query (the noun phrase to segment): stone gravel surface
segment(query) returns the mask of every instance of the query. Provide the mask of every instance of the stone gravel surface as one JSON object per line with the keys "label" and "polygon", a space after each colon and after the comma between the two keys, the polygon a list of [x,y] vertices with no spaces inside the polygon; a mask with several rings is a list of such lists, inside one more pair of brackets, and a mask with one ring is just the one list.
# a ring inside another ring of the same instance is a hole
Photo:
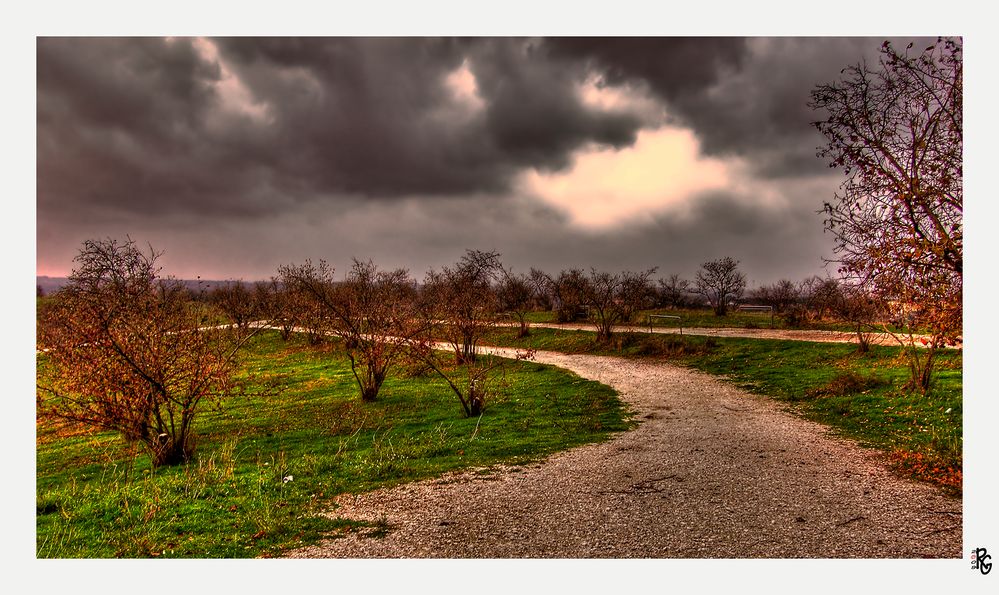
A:
{"label": "stone gravel surface", "polygon": [[[379,522],[389,530],[348,533],[290,553],[291,557],[390,558],[806,558],[960,558],[962,553],[962,501],[933,487],[897,477],[885,467],[883,455],[830,434],[826,427],[785,413],[776,402],[740,390],[706,374],[662,363],[607,357],[536,352],[536,361],[557,365],[616,388],[633,410],[638,426],[603,443],[571,449],[525,467],[502,467],[464,472],[359,495],[341,495],[328,516]],[[490,349],[501,355],[512,355],[512,350]]]}
{"label": "stone gravel surface", "polygon": [[[613,326],[613,332],[634,332],[662,334],[678,334],[719,337],[790,340],[812,342],[857,343],[857,335],[853,332],[822,330],[785,329],[722,327],[654,327],[632,326]],[[578,330],[595,331],[595,324],[573,323],[531,323],[531,327],[547,328],[563,330]],[[866,334],[871,344],[898,346],[899,342],[895,337],[886,333],[871,332]],[[919,339],[930,339],[925,335],[914,335],[915,345],[919,347],[923,346]],[[517,323],[504,323],[504,326],[513,326]]]}

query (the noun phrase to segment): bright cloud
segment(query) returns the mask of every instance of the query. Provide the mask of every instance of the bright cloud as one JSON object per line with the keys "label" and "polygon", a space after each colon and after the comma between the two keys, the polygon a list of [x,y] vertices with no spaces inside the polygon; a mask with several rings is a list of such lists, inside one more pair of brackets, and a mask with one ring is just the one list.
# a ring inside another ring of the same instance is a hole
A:
{"label": "bright cloud", "polygon": [[591,108],[603,111],[627,112],[640,115],[644,120],[650,123],[661,123],[665,117],[665,112],[662,104],[650,95],[647,88],[637,88],[632,85],[615,86],[605,85],[602,78],[591,74],[582,84],[577,86],[576,90],[583,104]]}
{"label": "bright cloud", "polygon": [[460,67],[449,74],[445,79],[445,83],[452,93],[455,100],[470,112],[480,111],[485,105],[479,93],[475,76],[470,69],[467,60],[462,63]]}
{"label": "bright cloud", "polygon": [[682,209],[693,195],[703,192],[723,189],[730,186],[735,177],[734,166],[721,160],[700,156],[697,139],[690,130],[665,126],[658,129],[641,131],[634,146],[619,150],[592,145],[577,154],[573,165],[567,172],[543,173],[532,169],[522,177],[522,189],[565,212],[575,225],[593,230],[610,228],[626,222],[641,221],[668,209]]}
{"label": "bright cloud", "polygon": [[251,92],[241,80],[231,71],[220,57],[218,49],[214,42],[204,38],[198,38],[191,42],[204,60],[218,63],[221,76],[216,86],[224,110],[246,116],[259,123],[268,122],[271,118],[267,104],[256,100]]}

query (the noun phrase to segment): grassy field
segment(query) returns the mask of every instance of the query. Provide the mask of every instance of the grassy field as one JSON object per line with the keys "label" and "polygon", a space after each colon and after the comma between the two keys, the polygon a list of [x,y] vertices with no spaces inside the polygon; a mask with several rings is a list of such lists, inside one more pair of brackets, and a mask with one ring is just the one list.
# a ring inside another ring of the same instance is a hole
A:
{"label": "grassy field", "polygon": [[[732,310],[726,316],[718,317],[709,309],[664,309],[642,310],[634,315],[631,324],[648,327],[649,314],[679,316],[681,320],[665,319],[652,319],[653,327],[674,328],[681,324],[683,328],[703,327],[710,328],[744,328],[783,329],[796,328],[800,329],[854,331],[848,323],[826,320],[807,323],[797,327],[788,326],[780,315],[771,316],[770,312]],[[555,323],[555,313],[550,311],[529,312],[526,317],[529,322],[542,323]]]}
{"label": "grassy field", "polygon": [[900,347],[872,346],[870,353],[859,354],[855,345],[848,344],[623,333],[615,335],[608,344],[596,344],[594,332],[535,328],[525,339],[517,339],[515,330],[503,327],[492,332],[483,343],[566,352],[659,358],[721,376],[747,390],[776,398],[800,415],[828,424],[842,434],[868,446],[884,450],[898,471],[960,492],[962,473],[962,353],[959,349],[939,352],[935,385],[927,396],[904,389],[909,376]]}
{"label": "grassy field", "polygon": [[524,362],[505,365],[498,390],[481,419],[464,419],[459,403],[442,382],[430,377],[389,377],[376,403],[361,403],[346,359],[334,350],[317,351],[294,339],[284,344],[275,333],[264,333],[253,342],[244,369],[252,388],[277,379],[283,390],[276,394],[243,397],[226,402],[218,409],[203,411],[198,421],[198,460],[183,466],[151,470],[146,454],[132,452],[116,435],[39,422],[37,429],[37,557],[235,557],[266,556],[334,534],[357,530],[377,538],[387,527],[317,516],[338,493],[363,491],[463,469],[500,463],[521,464],[559,450],[604,439],[628,426],[626,410],[611,389],[548,366]]}
{"label": "grassy field", "polygon": [[[233,399],[199,417],[199,457],[189,465],[152,470],[144,453],[134,452],[114,434],[40,422],[37,428],[37,556],[42,557],[228,557],[267,556],[329,536],[355,531],[378,538],[388,528],[380,524],[327,519],[316,514],[338,493],[363,491],[465,468],[532,461],[557,450],[604,439],[628,426],[623,406],[609,388],[556,369],[527,361],[506,365],[499,392],[480,419],[464,419],[459,403],[440,381],[430,377],[397,375],[388,380],[377,403],[361,404],[346,359],[334,349],[316,350],[295,339],[284,344],[273,331],[255,339],[243,372],[252,389],[276,380],[282,391]],[[859,354],[853,345],[620,333],[608,344],[596,344],[592,332],[533,328],[530,338],[515,339],[515,329],[501,328],[489,335],[483,343],[561,351],[663,359],[719,375],[749,390],[777,399],[799,414],[826,423],[844,435],[886,452],[898,471],[961,492],[962,394],[961,351],[942,352],[935,385],[927,398],[904,390],[907,373],[898,348],[874,346],[868,354]]]}

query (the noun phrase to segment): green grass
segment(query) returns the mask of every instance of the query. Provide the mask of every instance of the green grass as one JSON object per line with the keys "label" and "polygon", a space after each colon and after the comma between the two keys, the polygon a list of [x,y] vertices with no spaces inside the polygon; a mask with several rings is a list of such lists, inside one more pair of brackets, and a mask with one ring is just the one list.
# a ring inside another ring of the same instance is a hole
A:
{"label": "green grass", "polygon": [[387,527],[319,516],[337,493],[364,491],[459,470],[501,463],[522,464],[569,447],[605,439],[628,426],[627,414],[613,390],[556,368],[528,362],[509,362],[481,419],[464,419],[459,403],[442,382],[430,377],[389,377],[376,403],[361,403],[345,357],[334,350],[316,351],[294,339],[284,344],[275,333],[264,333],[252,343],[245,366],[245,376],[254,387],[276,380],[283,389],[277,394],[232,398],[217,409],[205,409],[198,420],[198,459],[184,466],[150,469],[147,455],[131,451],[115,434],[85,432],[78,428],[39,423],[37,455],[37,557],[226,557],[271,556],[282,550],[353,531],[377,538]]}
{"label": "green grass", "polygon": [[[680,320],[668,319],[652,319],[653,327],[676,328],[680,325],[684,328],[734,328],[787,329],[834,330],[852,332],[853,328],[849,323],[827,320],[810,322],[798,327],[790,327],[779,314],[773,316],[768,312],[730,310],[726,316],[716,316],[711,309],[683,308],[685,309],[660,309],[642,310],[633,316],[631,324],[648,328],[649,314],[680,316]],[[526,317],[529,322],[540,323],[555,323],[555,313],[550,311],[529,312]]]}
{"label": "green grass", "polygon": [[771,316],[770,312],[744,311],[731,310],[724,316],[716,316],[711,309],[680,309],[676,310],[662,309],[641,311],[633,319],[638,324],[647,325],[649,314],[680,316],[680,321],[669,319],[653,319],[653,327],[677,328],[678,324],[684,327],[701,327],[712,328],[725,327],[748,328],[771,328],[771,322],[774,328],[786,328],[780,315]]}
{"label": "green grass", "polygon": [[[483,343],[565,352],[659,358],[717,375],[747,390],[777,399],[799,414],[834,427],[836,431],[867,446],[884,450],[902,463],[902,467],[949,489],[959,491],[962,460],[962,350],[938,351],[934,386],[927,396],[906,390],[908,372],[901,348],[892,346],[873,346],[867,354],[859,354],[855,345],[813,342],[618,333],[608,344],[596,344],[594,332],[533,328],[529,337],[517,339],[512,328],[494,330]],[[925,471],[912,465],[925,465]]]}
{"label": "green grass", "polygon": [[961,465],[962,396],[962,352],[946,351],[937,355],[935,385],[927,396],[904,389],[909,377],[898,347],[873,346],[867,354],[858,353],[855,346],[843,344],[825,344],[783,341],[731,339],[717,341],[722,347],[716,351],[684,357],[682,363],[710,373],[724,376],[745,389],[769,395],[794,405],[808,416],[838,428],[841,432],[867,445],[889,450],[899,449],[935,454],[950,463]]}

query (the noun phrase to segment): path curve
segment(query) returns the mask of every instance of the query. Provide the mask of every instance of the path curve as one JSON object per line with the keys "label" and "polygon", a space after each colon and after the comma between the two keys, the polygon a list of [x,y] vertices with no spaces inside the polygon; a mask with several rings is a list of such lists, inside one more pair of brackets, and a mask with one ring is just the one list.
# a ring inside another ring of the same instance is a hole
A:
{"label": "path curve", "polygon": [[[962,557],[962,502],[932,486],[898,478],[885,468],[882,455],[831,435],[826,427],[783,412],[777,402],[745,392],[703,373],[663,363],[610,357],[536,352],[535,359],[612,386],[631,407],[640,425],[603,443],[573,448],[526,467],[497,467],[485,474],[469,471],[362,494],[340,496],[329,516],[389,523],[390,531],[382,539],[355,533],[290,552],[291,557],[576,558],[594,557],[703,558],[757,558],[842,557],[885,558]],[[513,349],[486,348],[497,355],[513,356]]]}
{"label": "path curve", "polygon": [[[631,325],[612,326],[612,332],[624,332],[691,335],[721,337],[788,340],[812,342],[841,343],[858,343],[857,335],[853,332],[822,330],[782,329],[754,329],[734,327],[683,327],[682,329],[666,327],[654,327]],[[530,323],[530,327],[564,330],[576,330],[595,331],[594,324],[574,323]],[[872,332],[866,334],[872,344],[883,345],[899,345],[898,340],[888,333]],[[930,339],[929,335],[914,335],[916,346],[925,346],[918,339]],[[517,323],[501,323],[501,326],[517,326]]]}

